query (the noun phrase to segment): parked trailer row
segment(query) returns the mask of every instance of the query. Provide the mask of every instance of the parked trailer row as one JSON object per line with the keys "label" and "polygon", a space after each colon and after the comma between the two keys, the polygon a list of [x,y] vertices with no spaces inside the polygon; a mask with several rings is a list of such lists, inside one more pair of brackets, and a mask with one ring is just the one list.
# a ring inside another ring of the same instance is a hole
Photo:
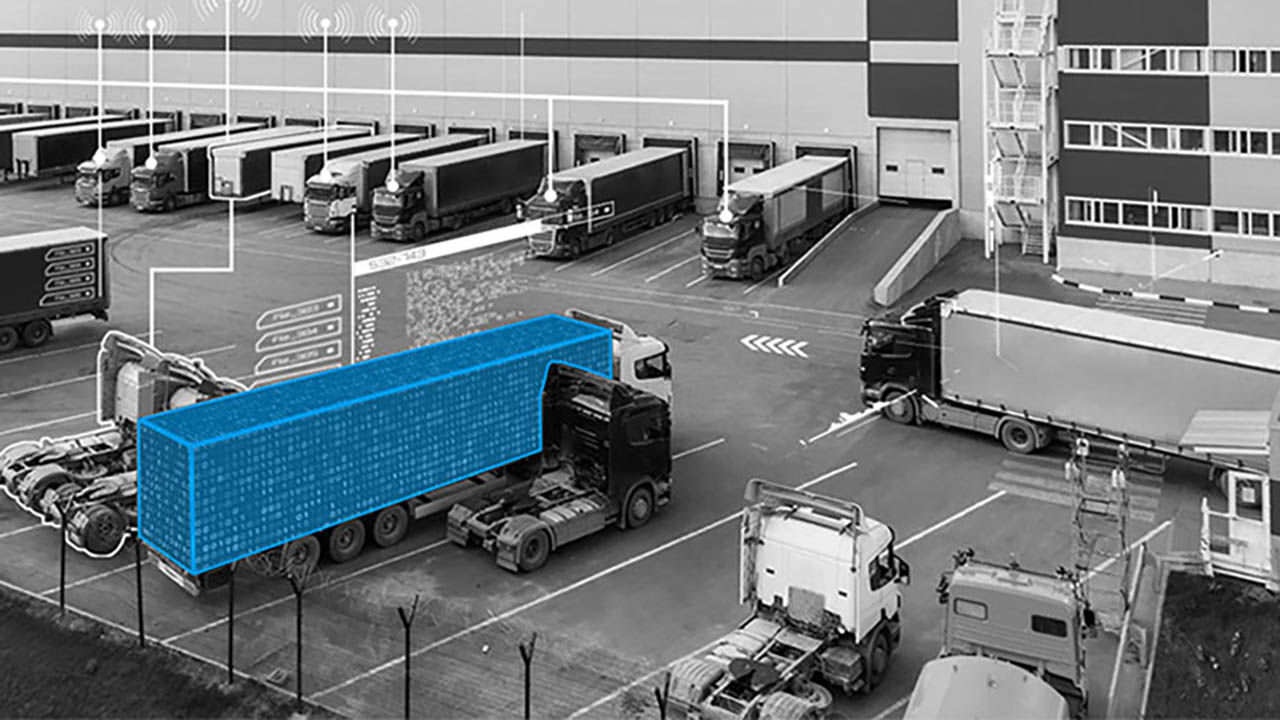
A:
{"label": "parked trailer row", "polygon": [[444,229],[455,229],[484,216],[512,212],[517,202],[535,189],[547,170],[546,143],[541,141],[513,140],[428,157],[403,163],[385,185],[374,192],[372,234],[374,238],[401,241],[425,239],[428,234]]}
{"label": "parked trailer row", "polygon": [[703,237],[701,249],[703,273],[709,276],[759,280],[772,269],[790,264],[837,224],[852,208],[852,176],[850,160],[843,157],[805,156],[734,183],[727,190],[727,201],[715,214],[705,218],[701,228]]}
{"label": "parked trailer row", "polygon": [[19,177],[44,177],[73,172],[84,159],[95,154],[102,144],[108,141],[165,132],[169,129],[171,121],[167,119],[120,120],[108,123],[47,128],[16,133],[13,137],[14,170]]}
{"label": "parked trailer row", "polygon": [[[344,232],[349,229],[348,220],[354,215],[358,227],[362,227],[370,222],[375,190],[384,184],[393,164],[390,151],[376,150],[358,153],[330,162],[326,172],[308,178],[304,211],[304,222],[309,229],[321,233]],[[434,138],[396,144],[394,159],[398,163],[482,145],[487,138],[477,134],[451,134]]]}
{"label": "parked trailer row", "polygon": [[[322,170],[327,158],[331,161],[361,152],[379,150],[389,147],[393,135],[377,134],[352,137],[341,140],[332,140],[326,145],[320,144],[278,151],[271,156],[271,191],[273,200],[290,203],[302,203],[305,197],[307,180]],[[406,134],[396,134],[396,142],[408,142],[416,136]]]}
{"label": "parked trailer row", "polygon": [[87,228],[79,227],[0,238],[0,268],[4,268],[4,282],[0,287],[0,353],[9,352],[20,344],[30,347],[40,347],[53,335],[52,320],[87,315],[106,321],[110,300],[108,269],[107,236]]}
{"label": "parked trailer row", "polygon": [[[0,125],[0,167],[7,174],[14,169],[14,136],[20,133],[48,128],[90,125],[96,127],[99,116],[69,119],[43,120],[6,125]],[[113,122],[126,119],[121,115],[106,114],[100,117],[105,122]]]}
{"label": "parked trailer row", "polygon": [[642,228],[650,228],[669,220],[678,213],[691,207],[693,200],[686,149],[650,147],[574,168],[562,170],[544,179],[535,196],[522,206],[521,216],[542,222],[542,229],[527,239],[530,254],[541,257],[574,258],[597,247],[607,247]]}
{"label": "parked trailer row", "polygon": [[75,193],[76,201],[83,205],[98,205],[111,206],[129,203],[134,168],[145,165],[150,159],[152,151],[171,144],[247,131],[261,126],[255,123],[240,123],[229,126],[213,126],[182,131],[132,137],[108,142],[103,150],[79,165]]}
{"label": "parked trailer row", "polygon": [[214,147],[211,152],[212,160],[210,187],[212,196],[243,200],[265,197],[270,194],[272,179],[272,155],[279,151],[322,143],[327,136],[329,142],[370,134],[370,128],[335,128],[318,130],[301,126],[300,132],[249,143],[237,143]]}

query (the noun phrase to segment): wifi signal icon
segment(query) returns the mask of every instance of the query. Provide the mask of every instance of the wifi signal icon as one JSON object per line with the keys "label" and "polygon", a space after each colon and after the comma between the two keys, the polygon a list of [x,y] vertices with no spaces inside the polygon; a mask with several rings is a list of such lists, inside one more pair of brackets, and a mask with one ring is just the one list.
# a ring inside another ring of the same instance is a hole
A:
{"label": "wifi signal icon", "polygon": [[164,11],[154,19],[155,23],[153,33],[157,37],[165,44],[171,44],[174,38],[176,30],[177,19],[175,14],[171,7],[166,7]]}
{"label": "wifi signal icon", "polygon": [[257,19],[262,9],[262,0],[192,0],[197,15],[201,21],[207,20],[224,8],[223,3],[234,3],[241,14],[252,20]]}
{"label": "wifi signal icon", "polygon": [[372,45],[379,37],[387,37],[393,35],[407,38],[411,44],[416,42],[422,23],[421,16],[416,6],[411,4],[396,15],[389,15],[377,6],[370,5],[365,15],[364,26],[366,36]]}
{"label": "wifi signal icon", "polygon": [[194,10],[201,21],[207,20],[217,12],[220,8],[221,4],[220,0],[193,0]]}
{"label": "wifi signal icon", "polygon": [[345,41],[350,39],[354,22],[353,13],[349,4],[344,2],[334,10],[332,17],[322,17],[319,11],[308,2],[300,7],[298,20],[301,37],[304,43],[325,32],[324,21],[328,20],[327,32],[331,37],[335,37]]}
{"label": "wifi signal icon", "polygon": [[74,21],[75,33],[78,40],[84,42],[97,33],[97,30],[95,26],[96,18],[82,7],[75,15]]}

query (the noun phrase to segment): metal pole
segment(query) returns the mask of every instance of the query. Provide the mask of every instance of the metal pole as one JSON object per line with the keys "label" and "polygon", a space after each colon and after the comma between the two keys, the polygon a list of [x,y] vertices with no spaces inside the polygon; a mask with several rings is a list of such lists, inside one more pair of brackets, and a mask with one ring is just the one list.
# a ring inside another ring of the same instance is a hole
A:
{"label": "metal pole", "polygon": [[295,659],[296,669],[296,702],[299,712],[302,708],[303,700],[302,686],[303,678],[302,655],[302,607],[303,583],[290,574],[288,578],[295,595],[295,623],[296,655]]}
{"label": "metal pole", "polygon": [[227,647],[227,660],[228,684],[234,684],[235,677],[234,670],[234,630],[235,608],[235,567],[234,564],[230,568],[228,600],[228,624]]}
{"label": "metal pole", "polygon": [[520,654],[524,665],[524,720],[531,720],[531,666],[536,645],[537,633],[535,632],[532,636],[529,644],[521,643],[519,647]]}
{"label": "metal pole", "polygon": [[60,612],[65,613],[66,560],[67,532],[67,515],[70,505],[70,500],[62,502],[60,517],[61,521],[61,526],[60,571],[59,602]]}
{"label": "metal pole", "polygon": [[405,720],[409,720],[411,709],[411,628],[417,612],[420,596],[416,594],[410,611],[406,613],[405,609],[397,606],[397,612],[405,632],[404,639],[404,667],[404,714]]}
{"label": "metal pole", "polygon": [[142,541],[140,535],[140,530],[135,529],[134,545],[135,549],[135,579],[139,646],[145,648],[145,630],[143,608],[142,563]]}

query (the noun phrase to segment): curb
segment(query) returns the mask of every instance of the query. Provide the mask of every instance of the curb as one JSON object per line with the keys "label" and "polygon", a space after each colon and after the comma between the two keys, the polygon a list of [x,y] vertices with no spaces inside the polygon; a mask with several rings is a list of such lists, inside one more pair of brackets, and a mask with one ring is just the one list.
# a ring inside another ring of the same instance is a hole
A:
{"label": "curb", "polygon": [[879,200],[874,200],[868,204],[854,210],[844,218],[821,238],[811,248],[780,275],[777,279],[776,286],[780,288],[784,287],[788,281],[802,269],[812,262],[815,257],[830,244],[833,239],[853,225],[856,221],[876,208],[880,205]]}
{"label": "curb", "polygon": [[1061,285],[1097,294],[1126,297],[1131,297],[1137,299],[1170,301],[1203,307],[1217,307],[1246,312],[1280,315],[1280,308],[1275,308],[1256,305],[1248,305],[1223,301],[1199,299],[1173,295],[1126,290],[1117,290],[1104,288],[1067,279],[1056,273],[1051,277]]}

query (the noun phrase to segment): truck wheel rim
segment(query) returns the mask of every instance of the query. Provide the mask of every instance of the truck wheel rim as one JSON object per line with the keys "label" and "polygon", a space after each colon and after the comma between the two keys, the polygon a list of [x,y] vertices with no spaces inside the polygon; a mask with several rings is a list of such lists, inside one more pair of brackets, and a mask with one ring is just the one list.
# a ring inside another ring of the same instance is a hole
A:
{"label": "truck wheel rim", "polygon": [[525,550],[525,559],[531,561],[540,558],[542,551],[542,538],[538,536],[534,536],[526,543]]}
{"label": "truck wheel rim", "polygon": [[10,328],[0,328],[0,351],[10,350],[17,345],[17,332]]}
{"label": "truck wheel rim", "polygon": [[642,521],[648,518],[651,508],[647,494],[644,492],[638,492],[634,498],[631,505],[631,518],[636,521]]}

